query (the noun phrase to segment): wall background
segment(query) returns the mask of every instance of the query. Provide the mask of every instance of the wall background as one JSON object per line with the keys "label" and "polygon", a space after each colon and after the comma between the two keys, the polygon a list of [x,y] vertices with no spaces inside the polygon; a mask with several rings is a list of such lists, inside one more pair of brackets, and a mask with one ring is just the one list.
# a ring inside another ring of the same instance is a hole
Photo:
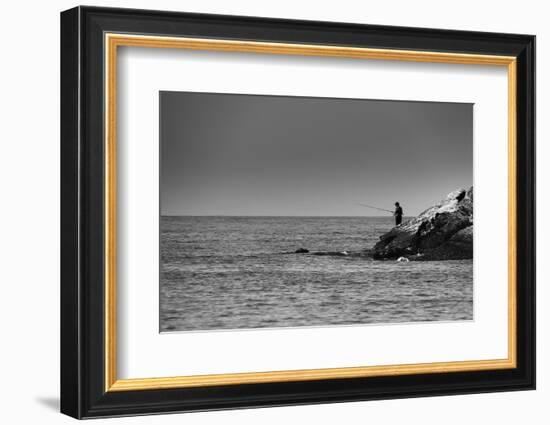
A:
{"label": "wall background", "polygon": [[[1,329],[0,372],[1,414],[3,423],[69,423],[73,420],[58,413],[59,348],[59,12],[79,4],[71,1],[56,0],[48,2],[10,2],[2,5],[0,103],[1,112],[0,161],[1,202],[0,215],[0,323]],[[543,216],[550,208],[545,182],[550,178],[550,168],[543,165],[550,159],[548,140],[550,127],[544,118],[550,114],[548,97],[550,68],[550,33],[546,3],[538,1],[464,1],[451,3],[428,0],[380,2],[341,0],[337,2],[284,0],[261,2],[250,0],[212,0],[98,1],[91,2],[98,5],[333,21],[537,34],[538,90],[538,200],[539,222],[538,247],[538,391],[292,407],[118,419],[110,421],[131,424],[160,423],[215,424],[297,423],[308,421],[319,423],[380,423],[463,424],[488,422],[503,424],[512,424],[527,420],[531,423],[546,423],[550,415],[545,405],[550,396],[550,353],[549,310],[550,292],[545,285],[550,279],[550,269],[544,260],[550,253],[546,240],[550,235]]]}

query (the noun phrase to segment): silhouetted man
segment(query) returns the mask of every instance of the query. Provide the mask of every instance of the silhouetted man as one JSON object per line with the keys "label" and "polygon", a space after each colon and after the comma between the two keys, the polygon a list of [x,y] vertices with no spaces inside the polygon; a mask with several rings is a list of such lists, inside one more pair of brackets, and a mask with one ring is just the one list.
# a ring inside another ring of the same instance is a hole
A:
{"label": "silhouetted man", "polygon": [[400,206],[399,202],[395,202],[395,210],[393,214],[394,214],[395,220],[395,224],[396,226],[400,225],[402,221],[403,211],[402,207]]}

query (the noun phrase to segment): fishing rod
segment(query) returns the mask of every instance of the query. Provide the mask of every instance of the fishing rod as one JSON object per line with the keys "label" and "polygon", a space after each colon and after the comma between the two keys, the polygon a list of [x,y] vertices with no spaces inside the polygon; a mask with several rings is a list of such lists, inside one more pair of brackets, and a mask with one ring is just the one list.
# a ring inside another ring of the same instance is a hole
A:
{"label": "fishing rod", "polygon": [[393,211],[386,209],[381,208],[369,205],[361,203],[356,203],[359,205],[365,207],[382,211],[393,213]]}

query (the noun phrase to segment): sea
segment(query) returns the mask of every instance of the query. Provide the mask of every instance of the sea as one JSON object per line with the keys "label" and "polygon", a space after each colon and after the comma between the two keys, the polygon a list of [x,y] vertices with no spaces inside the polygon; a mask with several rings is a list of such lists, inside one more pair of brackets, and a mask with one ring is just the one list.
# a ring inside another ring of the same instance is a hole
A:
{"label": "sea", "polygon": [[357,251],[372,247],[381,235],[393,227],[392,217],[239,217],[214,216],[162,216],[160,244],[160,331],[165,332],[350,325],[473,320],[473,261],[376,261],[368,258],[348,256],[320,256],[293,253],[298,247],[313,251]]}

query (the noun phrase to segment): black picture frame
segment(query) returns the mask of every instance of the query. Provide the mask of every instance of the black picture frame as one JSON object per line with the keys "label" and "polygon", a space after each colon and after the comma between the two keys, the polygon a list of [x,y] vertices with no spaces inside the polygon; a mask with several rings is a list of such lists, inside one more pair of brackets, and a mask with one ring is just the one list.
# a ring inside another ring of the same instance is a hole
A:
{"label": "black picture frame", "polygon": [[[535,37],[531,35],[474,32],[336,23],[92,7],[77,7],[61,13],[61,412],[76,418],[81,418],[306,404],[535,389]],[[149,34],[239,40],[255,40],[279,43],[303,43],[323,45],[515,56],[517,61],[517,367],[512,369],[305,381],[113,392],[105,391],[104,292],[104,193],[105,183],[104,144],[104,36],[106,32]]]}

